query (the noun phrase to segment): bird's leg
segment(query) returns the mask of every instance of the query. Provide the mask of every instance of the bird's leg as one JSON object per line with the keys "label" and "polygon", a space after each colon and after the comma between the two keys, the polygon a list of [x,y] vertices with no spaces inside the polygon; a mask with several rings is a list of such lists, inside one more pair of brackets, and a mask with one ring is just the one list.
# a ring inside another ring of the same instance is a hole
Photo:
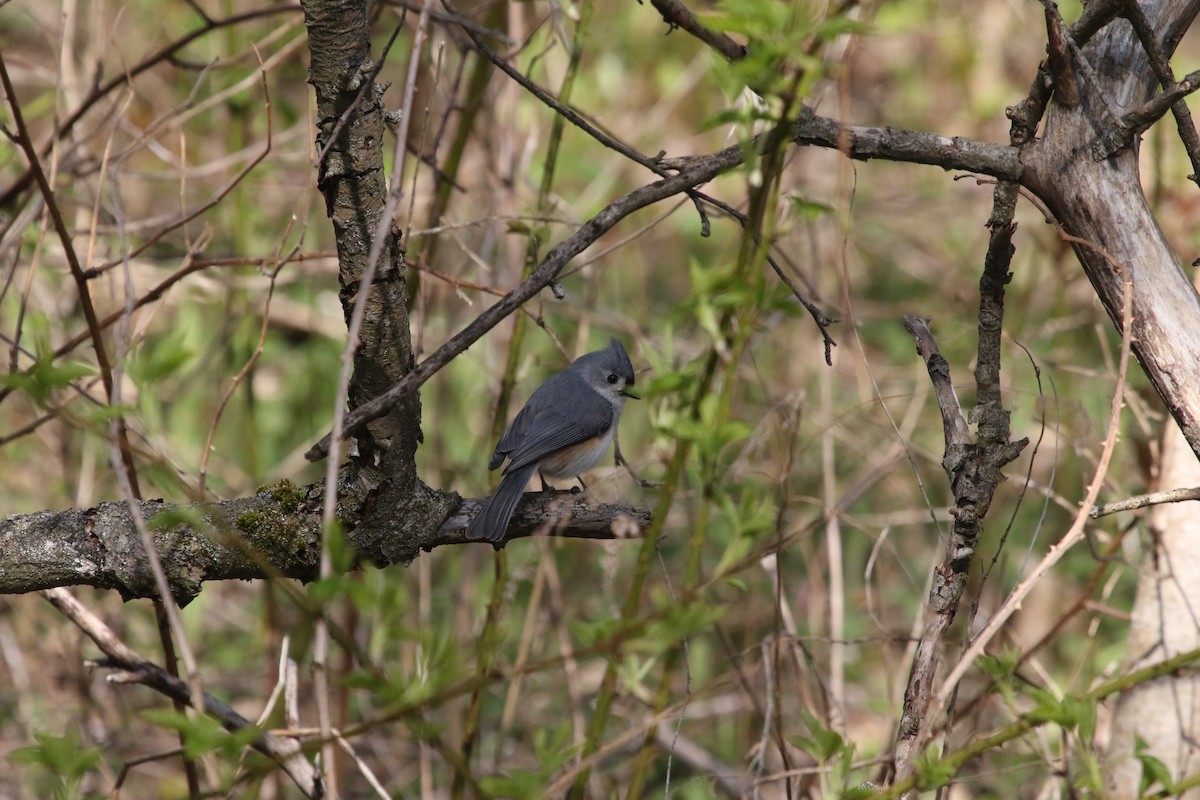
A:
{"label": "bird's leg", "polygon": [[586,494],[588,491],[588,487],[583,480],[581,476],[577,475],[576,480],[580,483],[581,490],[577,490],[573,489],[572,492],[574,493],[578,492]]}
{"label": "bird's leg", "polygon": [[538,475],[541,482],[543,494],[549,494],[553,492],[554,488],[548,484],[543,475],[539,471]]}

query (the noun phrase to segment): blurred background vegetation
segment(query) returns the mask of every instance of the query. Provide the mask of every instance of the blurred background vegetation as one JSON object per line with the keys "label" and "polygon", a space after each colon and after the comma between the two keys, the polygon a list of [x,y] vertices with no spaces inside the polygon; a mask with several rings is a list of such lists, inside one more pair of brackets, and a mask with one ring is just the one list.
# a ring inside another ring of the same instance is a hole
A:
{"label": "blurred background vegetation", "polygon": [[[760,778],[763,797],[781,797],[784,770],[798,792],[832,791],[878,777],[892,742],[929,579],[949,531],[940,416],[900,314],[929,315],[964,405],[972,404],[976,308],[991,184],[911,164],[851,163],[831,152],[790,150],[770,228],[773,251],[812,300],[838,318],[830,367],[815,324],[768,270],[747,281],[739,272],[740,227],[716,214],[707,239],[691,203],[671,201],[635,214],[574,262],[560,282],[565,298],[538,297],[515,363],[516,407],[548,373],[615,334],[631,352],[645,400],[626,408],[621,450],[642,479],[660,481],[681,437],[694,443],[644,598],[643,622],[621,645],[619,699],[591,785],[595,797],[624,795],[631,769],[648,756],[647,793],[724,797]],[[111,329],[110,352],[127,340],[122,386],[145,495],[176,501],[249,494],[263,483],[321,479],[301,453],[329,427],[344,336],[331,231],[314,181],[314,124],[304,23],[299,7],[128,0],[11,1],[0,6],[0,48],[37,144],[101,85],[191,32],[195,40],[101,97],[45,159],[85,266],[104,270],[90,285],[101,317],[168,281],[170,288]],[[364,765],[392,797],[448,797],[471,695],[443,689],[472,674],[481,648],[493,659],[468,784],[496,796],[526,797],[567,785],[609,649],[598,651],[625,601],[637,542],[515,541],[498,573],[490,547],[443,547],[409,566],[352,572],[322,590],[332,617],[362,643],[374,668],[335,658],[338,721],[357,757],[339,765],[346,796],[373,796]],[[430,165],[410,157],[399,223],[415,270],[413,334],[420,359],[519,281],[528,253],[542,254],[615,197],[653,176],[567,125],[548,194],[539,193],[555,115],[499,73],[468,99],[477,60],[457,27],[436,21],[422,59],[408,144],[443,164],[456,130],[471,130],[443,215],[432,220],[437,186]],[[993,503],[971,594],[951,638],[956,645],[1067,527],[1091,475],[1106,425],[1120,343],[1068,248],[1028,201],[1020,207],[1002,379],[1016,437],[1032,439]],[[805,65],[807,99],[822,113],[856,124],[893,125],[1006,143],[1005,105],[1024,96],[1044,49],[1042,7],[1033,2],[847,3],[837,8],[731,0],[707,10],[710,20],[766,21],[785,49],[820,41]],[[102,390],[87,343],[56,353],[85,329],[74,285],[35,191],[0,207],[0,330],[11,391],[0,403],[0,512],[16,514],[115,501]],[[743,75],[642,4],[490,4],[457,9],[508,38],[499,49],[535,81],[557,93],[579,48],[570,102],[642,154],[700,155],[738,141],[754,126]],[[166,701],[143,688],[112,686],[82,663],[97,651],[36,595],[0,600],[0,798],[109,795],[125,763],[179,744],[160,716]],[[1021,667],[1018,693],[971,702],[988,680],[976,673],[964,685],[951,746],[1001,726],[1027,707],[1023,688],[1080,694],[1119,666],[1140,545],[1126,515],[1106,518],[1025,605],[993,650],[1017,653],[1054,629],[1052,640]],[[282,647],[300,664],[301,725],[316,724],[305,698],[312,620],[272,583],[212,584],[182,613],[208,689],[256,719],[276,683]],[[428,484],[477,497],[488,493],[492,418],[512,332],[510,319],[425,385],[420,473]],[[1097,780],[1091,732],[1044,726],[964,767],[951,797],[1034,797]],[[1183,260],[1196,255],[1198,210],[1176,142],[1151,132],[1141,155],[1148,194]],[[1101,500],[1145,491],[1164,414],[1134,369],[1120,445]],[[253,755],[222,757],[217,736],[201,770],[208,788],[240,797],[284,797],[294,790]],[[416,15],[401,4],[378,4],[375,55],[404,19],[381,73],[387,106],[399,107]],[[113,593],[78,590],[139,652],[159,654],[153,613]],[[186,797],[177,758],[141,762],[122,777],[121,797]],[[588,483],[599,497],[654,508],[658,495],[607,462]],[[728,355],[701,425],[688,423],[681,399],[712,351]],[[743,211],[755,174],[742,169],[705,189]],[[0,145],[0,192],[13,185],[28,166],[18,147]],[[740,348],[722,353],[713,320],[732,310]],[[480,640],[496,575],[504,581],[497,624]],[[1179,75],[1195,67],[1196,42],[1186,40],[1175,60]],[[658,741],[641,741],[655,708],[666,708]],[[821,38],[817,26],[847,19],[857,24]],[[207,31],[196,6],[214,19],[245,18]]]}

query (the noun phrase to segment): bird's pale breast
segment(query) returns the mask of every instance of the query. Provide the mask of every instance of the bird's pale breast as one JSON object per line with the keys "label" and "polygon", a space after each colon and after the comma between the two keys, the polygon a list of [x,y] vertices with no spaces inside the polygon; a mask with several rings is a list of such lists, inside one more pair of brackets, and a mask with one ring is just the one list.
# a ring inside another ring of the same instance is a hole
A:
{"label": "bird's pale breast", "polygon": [[582,443],[564,448],[540,460],[538,470],[545,476],[551,478],[575,477],[594,466],[603,456],[611,443],[616,426],[614,424],[606,433]]}

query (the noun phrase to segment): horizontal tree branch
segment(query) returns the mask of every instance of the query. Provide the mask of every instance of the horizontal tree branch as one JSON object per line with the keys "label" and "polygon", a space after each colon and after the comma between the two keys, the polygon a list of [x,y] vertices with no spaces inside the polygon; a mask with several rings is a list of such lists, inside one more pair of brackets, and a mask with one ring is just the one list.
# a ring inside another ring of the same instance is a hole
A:
{"label": "horizontal tree branch", "polygon": [[[141,511],[155,532],[155,542],[175,600],[184,605],[198,594],[204,581],[257,579],[278,577],[309,581],[317,577],[320,548],[322,483],[300,488],[285,482],[264,488],[255,496],[213,503],[174,505],[157,500],[139,502]],[[9,516],[0,523],[0,594],[14,594],[77,585],[118,590],[125,600],[158,596],[150,566],[125,503],[106,503],[94,508]],[[562,537],[607,539],[635,537],[650,523],[649,512],[631,506],[588,502],[586,496],[563,492],[529,494],[510,524],[509,540],[543,532]],[[422,548],[465,543],[465,526],[482,500],[468,500],[421,544]],[[350,528],[356,521],[342,520]]]}
{"label": "horizontal tree branch", "polygon": [[1090,517],[1094,519],[1120,512],[1134,510],[1154,505],[1200,500],[1200,487],[1190,487],[1139,495],[1110,503],[1094,506],[1089,513]]}
{"label": "horizontal tree branch", "polygon": [[804,106],[793,127],[793,141],[800,145],[814,145],[838,150],[854,160],[878,159],[938,166],[948,170],[959,170],[986,174],[1002,180],[1021,182],[1025,170],[1018,148],[958,136],[950,137],[938,134],[887,127],[851,126],[830,118],[818,116],[810,107]]}

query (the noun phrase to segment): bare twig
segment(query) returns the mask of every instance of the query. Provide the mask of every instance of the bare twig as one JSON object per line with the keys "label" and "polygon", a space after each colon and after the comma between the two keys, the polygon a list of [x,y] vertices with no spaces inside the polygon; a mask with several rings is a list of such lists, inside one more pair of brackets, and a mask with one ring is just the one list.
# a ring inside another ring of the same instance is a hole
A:
{"label": "bare twig", "polygon": [[[277,252],[275,261],[270,271],[267,294],[264,304],[259,338],[254,351],[227,388],[219,402],[209,426],[201,456],[198,481],[199,491],[202,496],[205,491],[208,464],[212,449],[212,444],[221,418],[227,405],[235,392],[258,361],[263,351],[271,320],[271,305],[276,285],[276,279],[283,267],[299,252],[303,242],[303,234],[285,257]],[[266,147],[261,155],[252,162],[251,166],[263,158],[269,150],[271,145],[273,128],[269,92],[266,82],[266,72],[256,47],[254,52],[258,57],[263,84],[267,125]],[[280,250],[291,229],[290,224],[280,241]]]}
{"label": "bare twig", "polygon": [[[902,713],[893,760],[896,781],[904,781],[913,770],[916,747],[922,729],[928,727],[927,713],[942,640],[954,619],[964,587],[973,549],[965,553],[957,552],[954,542],[965,537],[958,534],[951,541],[945,561],[935,569],[923,621],[920,640],[914,653],[904,696]],[[972,442],[970,432],[951,381],[949,364],[940,353],[929,327],[929,319],[909,314],[903,317],[904,327],[915,340],[918,353],[925,362],[936,396],[943,423],[945,448],[942,464],[953,486],[958,483],[967,461]],[[964,522],[971,522],[964,516],[956,521],[956,529]],[[956,486],[956,501],[962,502]]]}
{"label": "bare twig", "polygon": [[942,415],[946,446],[942,463],[955,497],[954,522],[945,560],[935,571],[925,614],[924,629],[914,657],[904,697],[904,706],[894,754],[895,780],[901,783],[913,773],[916,757],[932,726],[930,703],[941,643],[956,615],[974,557],[983,523],[997,487],[1006,478],[1000,470],[1019,455],[1029,440],[1010,441],[1009,413],[1001,406],[1000,382],[1000,340],[1003,320],[1005,287],[1011,278],[1008,269],[1013,251],[1011,212],[1016,194],[1014,184],[1001,183],[990,223],[991,234],[980,285],[978,364],[975,373],[978,401],[973,413],[978,425],[978,441],[974,443],[950,381],[949,366],[937,350],[925,320],[906,314],[904,324],[917,341],[918,351],[926,363]]}
{"label": "bare twig", "polygon": [[[31,174],[41,193],[62,246],[76,288],[81,309],[86,321],[102,382],[109,402],[114,402],[112,367],[102,337],[87,281],[77,255],[71,235],[44,170],[28,129],[2,54],[0,54],[0,82],[3,86],[17,131],[17,142],[26,156]],[[135,467],[131,448],[122,414],[112,419],[118,448],[135,496],[139,494]]]}
{"label": "bare twig", "polygon": [[1092,507],[1089,513],[1090,517],[1094,519],[1120,512],[1134,510],[1154,505],[1196,500],[1200,500],[1200,486],[1190,488],[1182,488],[1134,496],[1123,500]]}
{"label": "bare twig", "polygon": [[1057,563],[1069,549],[1084,538],[1084,529],[1091,509],[1102,485],[1112,457],[1120,427],[1120,412],[1123,407],[1131,345],[1132,313],[1132,284],[1127,279],[1124,286],[1124,299],[1121,355],[1110,410],[1110,421],[1102,452],[1084,501],[1069,530],[1051,549],[1025,580],[1020,583],[970,644],[959,661],[947,676],[936,696],[930,710],[932,714],[939,712],[955,687],[999,630],[1017,610],[1032,590]]}
{"label": "bare twig", "polygon": [[1119,0],[1122,15],[1128,19],[1145,51],[1151,67],[1164,91],[1162,95],[1153,99],[1131,114],[1134,119],[1125,119],[1121,122],[1130,130],[1129,141],[1140,131],[1139,126],[1144,119],[1146,128],[1169,107],[1175,117],[1178,133],[1188,155],[1193,171],[1189,178],[1195,182],[1200,182],[1200,137],[1197,133],[1190,110],[1183,98],[1200,84],[1200,76],[1194,71],[1177,84],[1167,54],[1163,51],[1153,27],[1137,0]]}
{"label": "bare twig", "polygon": [[892,161],[940,166],[946,169],[980,172],[1003,180],[1020,181],[1025,170],[1016,147],[974,140],[966,137],[951,136],[886,127],[849,126],[833,119],[816,115],[812,108],[804,106],[797,117],[792,132],[792,139],[797,144],[818,146],[841,151],[847,157],[858,160],[882,159]]}
{"label": "bare twig", "polygon": [[514,81],[561,117],[580,129],[596,141],[660,175],[666,175],[665,170],[658,166],[656,159],[646,156],[602,130],[568,105],[560,101],[536,83],[525,76],[511,64],[492,49],[485,40],[485,35],[469,23],[466,17],[459,14],[451,2],[444,2],[445,7],[462,20],[462,28],[478,51]]}
{"label": "bare twig", "polygon": [[651,0],[652,6],[658,11],[669,26],[669,32],[677,28],[684,30],[719,53],[729,61],[739,61],[747,55],[749,49],[744,45],[739,44],[723,33],[715,31],[703,25],[691,10],[678,0]]}
{"label": "bare twig", "polygon": [[[98,663],[102,666],[122,671],[122,682],[143,683],[170,698],[190,702],[190,690],[186,683],[170,675],[160,667],[144,659],[127,645],[106,625],[64,588],[43,591],[43,596],[82,630],[108,658]],[[256,736],[250,746],[277,762],[308,798],[323,797],[323,789],[317,773],[302,754],[300,743],[263,732]],[[227,730],[236,731],[254,727],[252,723],[221,701],[206,693],[202,697],[203,710],[222,724]]]}
{"label": "bare twig", "polygon": [[[169,43],[118,75],[94,87],[77,108],[69,114],[56,126],[53,136],[37,150],[38,159],[45,158],[56,141],[64,139],[81,119],[101,100],[117,88],[126,84],[134,78],[159,64],[172,61],[180,51],[218,29],[281,13],[294,13],[300,11],[300,6],[292,2],[236,14],[220,20],[209,20],[187,34]],[[35,178],[32,167],[0,193],[0,208],[9,206],[15,197],[27,190]]]}
{"label": "bare twig", "polygon": [[925,362],[935,393],[942,419],[947,457],[953,452],[955,464],[961,457],[961,450],[971,443],[971,436],[950,376],[950,365],[940,353],[929,326],[930,318],[907,314],[902,317],[903,325],[915,341],[917,352]]}
{"label": "bare twig", "polygon": [[1054,0],[1040,0],[1045,9],[1051,44],[1062,49],[1058,54],[1051,52],[1051,73],[1054,79],[1056,92],[1063,92],[1076,103],[1080,101],[1079,89],[1086,89],[1088,94],[1087,100],[1094,112],[1106,117],[1104,121],[1107,126],[1116,123],[1120,117],[1107,94],[1101,89],[1102,84],[1096,70],[1083,52],[1080,44],[1068,28]]}
{"label": "bare twig", "polygon": [[[631,192],[613,202],[548,253],[529,277],[381,395],[359,406],[346,417],[344,435],[353,435],[369,422],[384,415],[519,306],[551,284],[568,261],[634,211],[707,182],[744,162],[744,150],[739,144],[709,155],[672,160],[670,166],[680,172]],[[955,137],[906,130],[845,126],[835,120],[817,116],[810,108],[805,107],[792,127],[793,142],[803,145],[811,144],[840,150],[853,159],[881,158],[973,171],[1016,182],[1024,174],[1017,148]],[[327,457],[331,435],[327,434],[304,455],[311,461]],[[628,156],[641,163],[641,157],[631,152]]]}
{"label": "bare twig", "polygon": [[[487,45],[483,35],[473,28],[466,27],[468,20],[462,17],[465,30],[478,50],[513,80],[554,111],[558,116],[579,128],[602,145],[611,149],[660,176],[667,177],[674,170],[684,169],[692,161],[691,157],[665,158],[663,153],[650,157],[638,152],[612,135],[601,130],[568,105],[552,95],[520,72]],[[831,365],[831,348],[837,344],[828,333],[828,326],[838,321],[827,315],[800,291],[768,253],[767,260],[771,267],[810,313],[821,332],[824,340],[826,363]],[[703,204],[707,204],[721,210],[737,221],[746,230],[748,223],[747,216],[726,202],[694,189],[687,189],[683,191],[692,199],[701,218],[702,236],[709,236],[710,226]],[[681,22],[676,23],[667,17],[666,7],[673,12],[691,17],[691,12],[675,0],[657,0],[654,4],[669,22],[686,28],[696,36],[696,31]],[[739,52],[735,60],[744,57],[746,50],[722,35],[709,33],[714,36],[720,36]],[[701,25],[692,18],[694,26],[699,29]],[[755,242],[762,245],[756,233]]]}

